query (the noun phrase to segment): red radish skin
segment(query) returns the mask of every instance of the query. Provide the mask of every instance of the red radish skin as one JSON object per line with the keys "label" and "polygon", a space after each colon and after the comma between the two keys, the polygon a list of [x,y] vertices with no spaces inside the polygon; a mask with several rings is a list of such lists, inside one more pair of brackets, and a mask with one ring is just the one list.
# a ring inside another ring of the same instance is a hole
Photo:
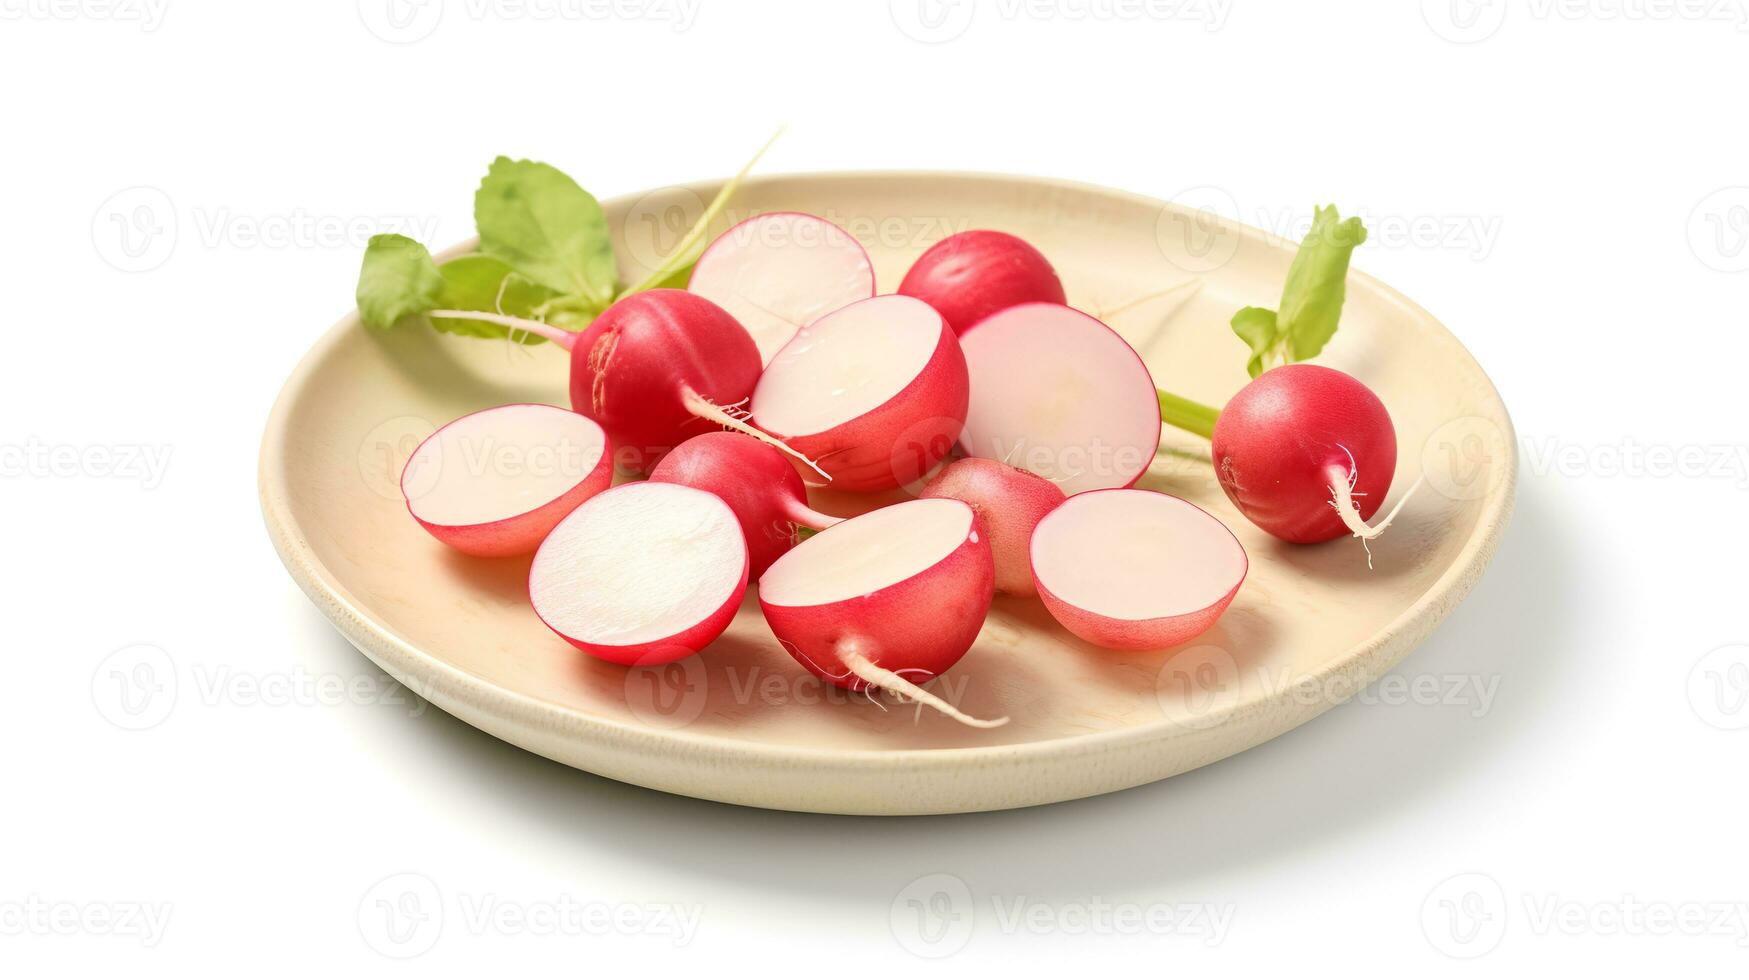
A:
{"label": "red radish skin", "polygon": [[788,458],[773,447],[738,432],[712,432],[692,437],[663,458],[650,474],[649,480],[681,484],[715,494],[735,512],[749,547],[752,577],[760,577],[769,566],[797,543],[799,526],[818,530],[838,523],[842,519],[814,511],[808,504],[805,484]]}
{"label": "red radish skin", "polygon": [[597,495],[563,520],[541,545],[530,570],[529,594],[536,613],[552,631],[580,650],[612,663],[641,666],[672,662],[700,651],[724,632],[739,608],[749,579],[749,554],[734,513],[714,495],[679,484],[647,482],[629,483]]}
{"label": "red radish skin", "polygon": [[1012,306],[1030,302],[1066,303],[1066,296],[1059,277],[1043,254],[1020,238],[1000,231],[972,230],[949,236],[933,245],[910,267],[897,292],[925,301],[939,311],[956,333],[963,333],[985,317]]}
{"label": "red radish skin", "polygon": [[601,427],[592,420],[562,408],[538,404],[512,404],[471,413],[444,426],[418,446],[403,469],[400,484],[410,515],[437,540],[466,554],[490,558],[529,555],[566,515],[611,484],[613,472],[610,444]]}
{"label": "red radish skin", "polygon": [[890,489],[920,478],[948,453],[964,422],[970,395],[966,363],[955,336],[938,313],[918,299],[885,294],[834,311],[802,331],[772,360],[752,394],[752,422],[816,464],[836,489],[863,492]]}
{"label": "red radish skin", "polygon": [[722,306],[752,335],[765,364],[801,329],[831,311],[875,295],[874,266],[860,243],[842,228],[814,215],[797,212],[777,212],[758,215],[735,225],[713,241],[696,262],[687,289]]}
{"label": "red radish skin", "polygon": [[1234,599],[1248,571],[1248,556],[1234,535],[1215,518],[1184,500],[1148,490],[1102,490],[1078,494],[1041,520],[1030,542],[1031,562],[1039,596],[1054,618],[1073,634],[1094,645],[1117,650],[1154,650],[1186,642],[1211,628]]}
{"label": "red radish skin", "polygon": [[767,621],[786,650],[815,676],[853,691],[879,688],[931,706],[973,727],[992,727],[1007,721],[973,718],[919,686],[955,665],[977,638],[993,597],[994,567],[989,543],[971,506],[952,499],[910,500],[852,518],[812,536],[778,560],[760,580],[760,604]]}
{"label": "red radish skin", "polygon": [[985,319],[960,337],[971,381],[971,396],[960,444],[967,455],[998,460],[1045,477],[1070,495],[1086,490],[1131,487],[1152,463],[1162,436],[1157,388],[1139,355],[1114,330],[1089,315],[1058,304],[1032,303],[1011,307]]}
{"label": "red radish skin", "polygon": [[570,395],[575,410],[599,422],[615,444],[619,465],[634,473],[647,473],[662,455],[690,436],[718,427],[735,429],[791,451],[746,422],[740,406],[748,400],[760,376],[761,362],[753,340],[732,316],[708,300],[680,289],[654,289],[630,295],[607,308],[582,333],[572,333],[543,322],[479,312],[434,309],[428,316],[480,320],[539,335],[571,352]]}
{"label": "red radish skin", "polygon": [[1036,593],[1029,552],[1031,536],[1037,523],[1066,499],[1061,489],[1046,479],[993,460],[972,457],[954,460],[924,486],[922,498],[944,497],[960,500],[972,506],[989,535],[995,570],[995,590],[1002,593],[1029,597]]}
{"label": "red radish skin", "polygon": [[1382,532],[1396,512],[1375,527],[1364,523],[1380,510],[1392,483],[1397,455],[1395,431],[1385,406],[1367,386],[1341,371],[1310,364],[1288,364],[1265,371],[1239,392],[1221,411],[1212,436],[1212,456],[1222,488],[1235,506],[1260,528],[1284,541],[1314,544],[1350,534],[1369,539]]}

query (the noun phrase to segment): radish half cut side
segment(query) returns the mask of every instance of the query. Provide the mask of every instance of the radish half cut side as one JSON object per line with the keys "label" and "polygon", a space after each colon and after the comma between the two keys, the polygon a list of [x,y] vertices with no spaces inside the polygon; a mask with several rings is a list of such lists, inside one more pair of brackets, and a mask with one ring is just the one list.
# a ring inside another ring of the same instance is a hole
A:
{"label": "radish half cut side", "polygon": [[678,484],[643,482],[626,484],[598,495],[561,522],[541,545],[529,574],[529,595],[537,615],[560,637],[597,658],[628,665],[652,665],[674,661],[699,651],[723,633],[738,609],[748,580],[748,550],[735,514],[715,495]]}
{"label": "radish half cut side", "polygon": [[963,425],[969,397],[967,368],[958,341],[941,316],[926,303],[908,296],[884,295],[857,302],[827,315],[801,331],[774,358],[753,389],[752,423],[811,460],[831,479],[834,490],[867,491],[889,489],[920,478],[949,452]]}
{"label": "radish half cut side", "polygon": [[1219,520],[1184,500],[1149,490],[1090,491],[1071,498],[1043,519],[1035,529],[1031,544],[1032,567],[1039,595],[1057,621],[1080,638],[1102,647],[1124,650],[1160,649],[1185,642],[1210,628],[1230,604],[1248,571],[1248,557],[1237,539]]}
{"label": "radish half cut side", "polygon": [[996,312],[959,336],[969,372],[972,396],[960,442],[967,455],[996,459],[1049,479],[1070,496],[1086,490],[1129,487],[1148,469],[1159,447],[1161,428],[1158,398],[1151,375],[1132,347],[1101,321],[1068,307],[1049,303],[1027,303]]}
{"label": "radish half cut side", "polygon": [[512,404],[475,412],[445,425],[417,447],[402,471],[401,489],[411,515],[439,541],[478,558],[531,554],[549,532],[572,510],[611,485],[612,467],[609,442],[602,428],[590,418],[562,408],[540,404]]}
{"label": "radish half cut side", "polygon": [[1007,721],[975,719],[919,686],[952,667],[969,650],[979,633],[993,598],[993,563],[989,543],[971,507],[960,501],[943,498],[913,500],[872,511],[818,532],[778,559],[759,581],[759,599],[765,617],[784,648],[807,669],[824,680],[854,691],[879,688],[926,704],[974,727],[992,727]]}
{"label": "radish half cut side", "polygon": [[757,215],[733,226],[713,241],[699,258],[688,282],[688,291],[707,298],[733,315],[755,340],[763,364],[769,364],[778,351],[801,329],[829,312],[875,295],[875,279],[872,264],[861,244],[843,228],[816,216],[797,211]]}

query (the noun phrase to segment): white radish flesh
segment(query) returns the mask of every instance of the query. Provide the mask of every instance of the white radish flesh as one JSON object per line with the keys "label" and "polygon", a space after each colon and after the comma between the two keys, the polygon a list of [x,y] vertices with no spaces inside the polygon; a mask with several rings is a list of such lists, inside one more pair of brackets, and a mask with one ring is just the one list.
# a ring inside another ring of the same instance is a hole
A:
{"label": "white radish flesh", "polygon": [[672,483],[644,482],[624,485],[596,496],[558,525],[537,552],[529,578],[529,594],[537,615],[558,635],[587,653],[616,663],[642,665],[666,663],[693,654],[717,638],[732,620],[744,593],[749,573],[749,554],[739,523],[730,508],[711,493]]}
{"label": "white radish flesh", "polygon": [[1128,650],[1158,649],[1184,642],[1209,629],[1231,602],[1248,571],[1248,559],[1237,539],[1221,522],[1194,505],[1169,495],[1139,490],[1103,490],[1075,495],[1039,522],[1031,541],[1031,562],[1039,595],[1055,618],[1072,633],[1097,646]]}
{"label": "white radish flesh", "polygon": [[1135,350],[1106,325],[1081,312],[1055,304],[1033,303],[1007,308],[977,323],[960,336],[971,384],[971,398],[960,442],[967,455],[996,459],[1048,478],[1070,496],[1086,490],[1130,487],[1149,467],[1160,444],[1160,410],[1154,382]]}
{"label": "white radish flesh", "polygon": [[831,478],[835,489],[862,491],[888,489],[921,476],[949,450],[964,421],[968,396],[966,366],[957,341],[941,316],[920,299],[887,294],[859,302],[829,314],[798,333],[765,370],[752,394],[752,422],[812,461]]}
{"label": "white radish flesh", "polygon": [[613,470],[607,437],[599,425],[583,415],[551,405],[512,404],[471,413],[444,426],[418,446],[402,471],[401,489],[411,515],[438,540],[468,554],[485,558],[531,554],[551,529],[580,504],[610,486]]}
{"label": "white radish flesh", "polygon": [[715,240],[697,260],[687,290],[709,299],[733,315],[754,338],[763,363],[768,365],[779,350],[793,338],[797,331],[832,311],[875,295],[874,269],[865,250],[847,231],[824,219],[797,211],[757,215],[730,228]]}
{"label": "white radish flesh", "polygon": [[993,564],[987,536],[981,533],[975,512],[963,502],[944,498],[909,501],[876,510],[821,531],[779,558],[759,581],[761,610],[785,649],[807,669],[827,681],[855,691],[875,687],[926,704],[971,726],[990,727],[1007,721],[976,719],[919,686],[953,666],[969,649],[979,633],[993,595]]}

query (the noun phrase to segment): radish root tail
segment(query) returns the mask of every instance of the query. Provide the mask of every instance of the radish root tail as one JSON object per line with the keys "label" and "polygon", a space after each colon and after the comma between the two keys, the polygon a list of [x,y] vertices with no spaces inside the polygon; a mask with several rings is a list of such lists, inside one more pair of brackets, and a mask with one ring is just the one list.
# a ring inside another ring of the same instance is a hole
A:
{"label": "radish root tail", "polygon": [[1333,465],[1329,472],[1332,498],[1330,502],[1354,537],[1361,539],[1367,552],[1369,570],[1372,566],[1372,555],[1367,543],[1383,534],[1424,482],[1424,476],[1416,481],[1382,520],[1370,526],[1361,516],[1354,502],[1355,494],[1353,490],[1358,478],[1358,471],[1349,452],[1350,465],[1345,468]]}
{"label": "radish root tail", "polygon": [[945,700],[891,671],[874,664],[855,648],[855,643],[848,643],[841,652],[842,661],[852,673],[871,687],[878,687],[900,697],[931,707],[953,719],[971,727],[985,729],[1000,727],[1008,722],[1007,716],[992,720],[980,719],[965,713]]}
{"label": "radish root tail", "polygon": [[758,429],[733,412],[708,400],[687,385],[682,394],[684,406],[693,415],[750,436],[776,448],[808,466],[823,479],[830,482],[832,478],[812,460],[792,448],[781,440]]}

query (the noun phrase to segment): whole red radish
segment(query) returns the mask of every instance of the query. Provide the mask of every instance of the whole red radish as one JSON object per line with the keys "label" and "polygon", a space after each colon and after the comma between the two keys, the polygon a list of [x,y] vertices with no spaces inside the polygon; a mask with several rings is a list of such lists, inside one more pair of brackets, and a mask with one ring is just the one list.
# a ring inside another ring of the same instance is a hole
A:
{"label": "whole red radish", "polygon": [[653,289],[618,300],[572,341],[571,396],[574,409],[598,421],[613,440],[622,464],[635,472],[646,472],[661,455],[693,435],[740,421],[723,410],[749,398],[762,370],[759,354],[751,337],[728,313],[710,301],[683,290]]}
{"label": "whole red radish", "polygon": [[416,448],[403,469],[400,486],[411,516],[439,541],[476,557],[505,557],[532,553],[552,528],[584,501],[609,487],[613,475],[609,441],[599,424],[574,412],[547,404],[512,404],[475,412],[446,424]]}
{"label": "whole red radish", "polygon": [[969,504],[949,499],[925,499],[896,504],[841,522],[807,539],[775,562],[759,582],[759,600],[765,617],[784,648],[814,675],[855,692],[874,686],[925,703],[969,725],[986,728],[1006,722],[975,719],[919,686],[955,665],[977,638],[992,600],[994,571],[989,542]]}
{"label": "whole red radish", "polygon": [[972,506],[988,534],[994,561],[996,591],[1017,595],[1032,595],[1036,592],[1029,554],[1030,541],[1036,524],[1067,498],[1061,489],[1044,478],[991,459],[970,457],[952,461],[923,488],[923,498],[945,497],[960,500]]}
{"label": "whole red radish", "polygon": [[952,235],[934,244],[914,263],[902,281],[898,293],[923,300],[939,311],[957,334],[991,314],[1025,302],[1065,303],[1066,296],[1057,274],[1043,254],[1023,240],[1011,234],[990,230],[971,230]]}
{"label": "whole red radish", "polygon": [[965,420],[970,395],[966,361],[953,332],[930,305],[907,296],[881,295],[846,306],[802,329],[773,359],[753,390],[751,421],[761,429],[814,462],[818,470],[829,476],[835,489],[858,491],[887,490],[923,476],[950,450]]}
{"label": "whole red radish", "polygon": [[1032,537],[1029,554],[1040,597],[1053,616],[1068,630],[1090,643],[1112,649],[1135,650],[1158,649],[1182,643],[1208,630],[1231,603],[1248,571],[1248,557],[1234,535],[1219,520],[1182,499],[1151,491],[1119,489],[1090,491],[1076,495],[1041,520]]}
{"label": "whole red radish", "polygon": [[787,457],[777,449],[746,435],[733,432],[712,432],[692,437],[667,455],[651,472],[649,480],[680,484],[713,493],[724,501],[735,514],[745,535],[750,555],[752,577],[756,578],[798,541],[797,527],[821,529],[842,520],[819,512],[809,507],[804,483]]}
{"label": "whole red radish", "polygon": [[677,484],[646,481],[626,484],[595,496],[565,518],[540,545],[529,574],[529,598],[539,618],[561,638],[595,657],[625,665],[653,665],[674,661],[698,652],[726,630],[741,602],[749,576],[748,549],[734,513],[716,495]]}
{"label": "whole red radish", "polygon": [[1391,486],[1397,457],[1396,436],[1387,408],[1367,386],[1341,371],[1310,364],[1289,364],[1266,370],[1244,388],[1221,410],[1212,435],[1212,457],[1222,489],[1240,511],[1266,532],[1292,543],[1317,543],[1349,534],[1370,538],[1383,531],[1390,518],[1371,528],[1365,523],[1380,509]]}

